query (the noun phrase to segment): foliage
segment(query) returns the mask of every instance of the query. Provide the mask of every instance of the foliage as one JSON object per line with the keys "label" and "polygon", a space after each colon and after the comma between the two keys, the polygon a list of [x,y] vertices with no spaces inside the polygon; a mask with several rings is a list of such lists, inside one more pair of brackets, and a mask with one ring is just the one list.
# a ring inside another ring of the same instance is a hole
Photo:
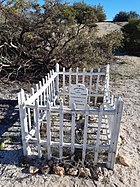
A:
{"label": "foliage", "polygon": [[102,7],[100,3],[99,5],[96,6],[96,4],[93,8],[93,11],[96,16],[98,21],[101,22],[106,20],[106,15],[103,9],[103,5]]}
{"label": "foliage", "polygon": [[[41,7],[36,1],[30,0],[29,1],[23,0],[11,0],[6,2],[6,4],[1,4],[2,9],[2,19],[0,23],[0,66],[1,76],[2,76],[8,79],[18,79],[29,80],[32,78],[33,80],[38,79],[43,76],[58,63],[62,66],[69,68],[79,63],[80,67],[84,66],[86,64],[100,64],[106,62],[112,55],[112,51],[117,48],[120,44],[116,45],[115,41],[116,41],[115,35],[109,35],[103,38],[96,38],[94,29],[90,29],[95,25],[95,14],[93,14],[93,10],[89,5],[82,4],[80,9],[76,8],[76,3],[74,6],[70,6],[66,3],[63,4],[56,0],[52,1],[46,0]],[[121,41],[117,34],[117,42]],[[81,9],[86,11],[82,14]],[[82,15],[83,19],[80,19],[80,15]]]}
{"label": "foliage", "polygon": [[126,22],[130,19],[139,19],[140,17],[140,15],[138,14],[134,11],[127,12],[123,11],[121,11],[117,14],[116,14],[113,20],[115,22]]}
{"label": "foliage", "polygon": [[129,20],[128,24],[125,25],[122,29],[123,32],[125,37],[124,44],[124,50],[130,53],[140,53],[140,19],[133,19]]}

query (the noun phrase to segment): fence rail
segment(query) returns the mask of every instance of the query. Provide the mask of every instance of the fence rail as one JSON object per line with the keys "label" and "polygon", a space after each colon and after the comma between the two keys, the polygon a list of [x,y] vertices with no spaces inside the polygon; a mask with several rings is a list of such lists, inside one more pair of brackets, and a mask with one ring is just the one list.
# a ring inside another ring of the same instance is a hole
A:
{"label": "fence rail", "polygon": [[[99,68],[97,72],[93,72],[92,68],[90,72],[86,72],[85,69],[80,73],[77,67],[76,72],[72,72],[71,68],[67,73],[64,67],[62,72],[60,72],[58,63],[56,65],[56,72],[52,71],[36,85],[36,89],[32,88],[30,93],[27,95],[22,88],[21,92],[18,95],[18,101],[20,114],[20,118],[22,137],[23,151],[24,155],[36,154],[41,158],[45,148],[48,159],[55,156],[62,160],[65,149],[68,149],[67,153],[74,155],[77,149],[81,149],[81,159],[83,163],[87,158],[89,151],[93,153],[91,159],[93,164],[97,164],[100,162],[105,162],[108,168],[113,168],[114,166],[121,118],[123,107],[123,103],[121,98],[115,98],[109,94],[109,66],[108,64],[104,73]],[[84,109],[78,108],[75,103],[70,104],[69,102],[71,95],[70,87],[74,84],[78,85],[79,83],[85,85],[88,90],[88,98]],[[103,157],[106,156],[106,159]]]}

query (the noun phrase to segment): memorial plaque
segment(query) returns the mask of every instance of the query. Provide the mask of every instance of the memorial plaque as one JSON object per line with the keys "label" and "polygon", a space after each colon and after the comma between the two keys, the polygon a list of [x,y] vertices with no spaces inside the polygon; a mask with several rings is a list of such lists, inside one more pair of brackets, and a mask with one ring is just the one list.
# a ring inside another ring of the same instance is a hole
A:
{"label": "memorial plaque", "polygon": [[87,104],[88,91],[84,84],[82,84],[78,83],[80,84],[75,84],[71,85],[70,92],[70,108],[74,102],[76,104],[76,108],[79,109],[85,109]]}

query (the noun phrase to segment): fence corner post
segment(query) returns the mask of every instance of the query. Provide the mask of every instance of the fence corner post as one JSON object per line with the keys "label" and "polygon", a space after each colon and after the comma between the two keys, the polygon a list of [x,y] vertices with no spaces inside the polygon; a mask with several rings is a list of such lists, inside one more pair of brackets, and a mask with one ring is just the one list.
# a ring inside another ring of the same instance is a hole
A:
{"label": "fence corner post", "polygon": [[23,89],[21,89],[21,90],[18,94],[18,99],[19,113],[20,119],[21,131],[22,139],[23,153],[24,155],[28,155],[27,147],[26,136],[28,133],[27,118],[25,103],[25,94]]}
{"label": "fence corner post", "polygon": [[57,93],[55,93],[56,97],[56,101],[58,104],[59,91],[59,65],[60,64],[56,63],[56,71],[57,75],[56,80],[56,88],[55,86],[56,90],[55,92]]}
{"label": "fence corner post", "polygon": [[116,153],[118,140],[120,130],[120,126],[121,120],[123,109],[123,102],[121,98],[119,96],[116,101],[115,108],[116,112],[115,113],[113,125],[113,130],[111,135],[110,150],[109,154],[108,159],[107,167],[111,169],[113,169],[115,162]]}

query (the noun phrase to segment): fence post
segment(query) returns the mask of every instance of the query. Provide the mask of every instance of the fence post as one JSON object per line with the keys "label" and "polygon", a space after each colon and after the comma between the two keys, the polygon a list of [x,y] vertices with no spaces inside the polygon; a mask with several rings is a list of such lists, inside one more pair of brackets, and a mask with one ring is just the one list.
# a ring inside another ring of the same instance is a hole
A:
{"label": "fence post", "polygon": [[39,117],[39,113],[38,102],[36,99],[35,104],[35,109],[36,123],[36,136],[37,140],[38,154],[39,158],[43,157],[42,156],[42,154],[40,142],[40,128]]}
{"label": "fence post", "polygon": [[[83,144],[82,157],[82,162],[84,163],[85,158],[86,154],[86,150],[87,140],[87,135],[88,121],[88,112],[85,112],[85,118],[84,129],[83,140]],[[86,105],[86,110],[88,110],[88,105]]]}
{"label": "fence post", "polygon": [[55,92],[56,98],[57,96],[56,102],[58,102],[59,92],[59,64],[57,62],[56,67],[56,71],[57,75],[56,80],[56,94]]}
{"label": "fence post", "polygon": [[20,93],[18,93],[18,99],[19,111],[20,117],[21,131],[22,137],[23,153],[24,155],[28,155],[27,146],[26,137],[28,133],[27,118],[25,103],[25,94],[23,89],[22,88]]}
{"label": "fence post", "polygon": [[[98,74],[97,77],[96,88],[95,92],[96,94],[94,103],[95,107],[97,105],[98,95],[97,97],[99,86],[100,75]],[[98,68],[98,73],[100,72],[100,68]]]}
{"label": "fence post", "polygon": [[46,110],[47,113],[46,118],[47,124],[46,122],[46,126],[47,132],[46,130],[47,136],[47,144],[48,158],[49,160],[51,157],[51,136],[50,121],[50,117],[51,113],[50,108],[50,101],[47,101]]}
{"label": "fence post", "polygon": [[62,159],[63,153],[63,99],[60,103],[60,110],[59,108],[60,112],[59,110],[60,124],[59,137],[60,138],[59,147],[59,155],[60,159]]}
{"label": "fence post", "polygon": [[74,143],[75,145],[75,121],[76,113],[75,112],[76,106],[73,102],[72,106],[71,110],[72,108],[72,123],[71,136],[71,154],[74,154],[75,148]]}
{"label": "fence post", "polygon": [[97,134],[95,148],[94,163],[95,164],[97,164],[99,151],[99,145],[100,139],[101,127],[102,123],[103,111],[104,108],[103,103],[100,107],[99,114],[98,125]]}
{"label": "fence post", "polygon": [[110,147],[108,155],[108,160],[107,167],[111,169],[113,169],[115,162],[116,151],[117,147],[118,139],[119,135],[120,127],[121,118],[123,110],[123,102],[121,98],[119,98],[121,97],[117,98],[115,106],[115,110],[116,110],[113,123],[112,126],[113,124],[112,129],[111,138]]}

